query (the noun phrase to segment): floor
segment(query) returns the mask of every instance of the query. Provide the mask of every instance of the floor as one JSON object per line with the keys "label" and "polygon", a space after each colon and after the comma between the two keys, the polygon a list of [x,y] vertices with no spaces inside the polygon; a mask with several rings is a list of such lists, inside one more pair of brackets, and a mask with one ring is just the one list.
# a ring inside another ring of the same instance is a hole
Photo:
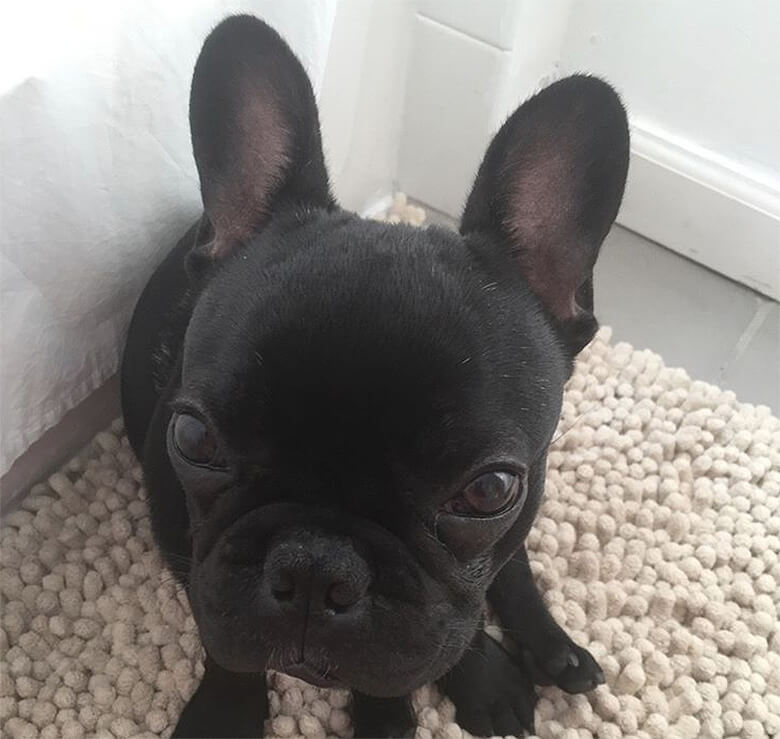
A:
{"label": "floor", "polygon": [[[627,341],[637,348],[649,348],[662,356],[667,365],[684,367],[692,378],[706,381],[734,391],[740,401],[768,405],[776,415],[780,412],[780,305],[663,247],[616,225],[605,241],[595,272],[595,296],[597,315],[602,324],[612,326],[614,341]],[[447,216],[428,209],[428,221],[454,228],[455,222]]]}
{"label": "floor", "polygon": [[638,348],[650,348],[662,355],[667,365],[684,367],[690,376],[733,390],[741,401],[769,405],[775,414],[780,413],[780,304],[620,227],[615,227],[606,240],[595,271],[596,306],[601,322],[613,327],[615,340],[626,340]]}

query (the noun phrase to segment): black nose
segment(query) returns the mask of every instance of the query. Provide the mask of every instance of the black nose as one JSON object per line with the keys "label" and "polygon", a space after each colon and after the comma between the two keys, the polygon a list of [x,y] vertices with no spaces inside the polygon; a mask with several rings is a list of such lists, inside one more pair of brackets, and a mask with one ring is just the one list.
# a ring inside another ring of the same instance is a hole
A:
{"label": "black nose", "polygon": [[361,599],[365,591],[358,583],[342,580],[328,575],[328,573],[316,571],[316,565],[309,571],[286,568],[275,569],[269,576],[269,584],[272,596],[279,603],[291,603],[303,598],[312,601],[312,605],[321,605],[324,609],[339,613],[349,609]]}
{"label": "black nose", "polygon": [[265,562],[264,573],[271,597],[279,607],[308,608],[332,614],[341,614],[350,610],[364,598],[370,582],[370,573],[365,560],[357,553],[348,540],[304,531],[298,531],[284,537],[269,552]]}

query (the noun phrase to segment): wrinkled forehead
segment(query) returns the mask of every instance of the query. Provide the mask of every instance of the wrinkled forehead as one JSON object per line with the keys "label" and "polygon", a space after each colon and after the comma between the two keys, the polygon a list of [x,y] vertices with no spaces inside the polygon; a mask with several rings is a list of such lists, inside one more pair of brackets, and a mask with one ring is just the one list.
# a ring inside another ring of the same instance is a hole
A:
{"label": "wrinkled forehead", "polygon": [[457,235],[338,218],[318,220],[280,232],[263,234],[217,273],[197,303],[185,342],[185,365],[195,366],[230,353],[264,350],[279,363],[298,364],[302,352],[309,357],[320,353],[322,359],[335,358],[352,349],[361,349],[355,360],[402,358],[420,343],[441,355],[467,353],[479,332],[469,293],[479,289],[479,281]]}
{"label": "wrinkled forehead", "polygon": [[198,304],[184,345],[183,392],[196,394],[208,405],[209,415],[240,432],[326,447],[353,443],[364,432],[383,437],[390,446],[414,441],[417,448],[448,437],[451,448],[496,446],[497,440],[512,438],[529,425],[543,435],[550,403],[543,400],[552,382],[547,360],[531,316],[502,327],[502,316],[511,310],[483,286],[492,284],[466,260],[441,259],[437,249],[423,242],[385,248],[362,247],[358,235],[345,230],[337,243],[299,243],[297,252],[272,266],[234,261],[235,268],[213,284]]}
{"label": "wrinkled forehead", "polygon": [[480,352],[478,325],[455,285],[447,285],[445,276],[432,277],[432,270],[393,264],[380,255],[366,255],[361,262],[335,259],[325,264],[288,264],[260,276],[254,285],[223,291],[214,289],[198,307],[186,339],[183,371],[185,383],[204,374],[219,394],[252,394],[267,401],[290,401],[290,396],[340,404],[344,412],[358,402],[366,409],[379,407],[390,392],[404,390],[409,403],[442,402],[447,393],[461,386],[472,386],[479,380],[475,355]]}

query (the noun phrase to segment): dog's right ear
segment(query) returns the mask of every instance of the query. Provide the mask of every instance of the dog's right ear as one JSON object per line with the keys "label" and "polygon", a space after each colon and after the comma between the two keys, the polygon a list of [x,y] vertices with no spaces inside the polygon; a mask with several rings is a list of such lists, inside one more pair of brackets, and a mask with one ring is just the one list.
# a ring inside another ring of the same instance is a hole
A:
{"label": "dog's right ear", "polygon": [[262,229],[275,210],[290,203],[328,208],[334,207],[322,150],[317,107],[309,79],[299,60],[279,35],[265,23],[251,16],[239,15],[227,18],[214,29],[205,41],[194,70],[190,100],[190,121],[193,149],[199,175],[204,208],[213,228],[214,238],[204,249],[211,258],[223,257]]}

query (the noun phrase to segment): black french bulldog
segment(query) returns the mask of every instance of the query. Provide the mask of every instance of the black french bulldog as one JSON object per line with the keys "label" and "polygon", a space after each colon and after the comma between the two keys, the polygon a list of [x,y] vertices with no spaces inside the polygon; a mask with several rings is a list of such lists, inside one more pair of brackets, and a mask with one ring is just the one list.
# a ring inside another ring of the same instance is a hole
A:
{"label": "black french bulldog", "polygon": [[[604,680],[596,661],[566,635],[549,614],[531,576],[524,543],[543,494],[546,456],[575,356],[594,335],[591,270],[621,201],[627,171],[628,135],[625,112],[614,90],[598,79],[578,75],[556,82],[519,107],[491,142],[464,211],[459,233],[366,221],[338,207],[329,187],[313,90],[299,61],[276,32],[254,17],[227,18],[207,38],[195,68],[190,101],[191,132],[205,212],[154,273],[134,312],[122,366],[123,406],[128,437],[143,465],[155,535],[167,563],[185,586],[207,655],[204,678],[183,712],[173,736],[259,736],[268,713],[264,672],[270,667],[318,685],[352,687],[356,737],[404,736],[415,730],[408,694],[428,681],[438,681],[457,706],[457,720],[474,735],[517,734],[533,727],[534,683],[553,683],[570,692],[588,691]],[[480,628],[487,599],[525,657],[512,658]]]}

